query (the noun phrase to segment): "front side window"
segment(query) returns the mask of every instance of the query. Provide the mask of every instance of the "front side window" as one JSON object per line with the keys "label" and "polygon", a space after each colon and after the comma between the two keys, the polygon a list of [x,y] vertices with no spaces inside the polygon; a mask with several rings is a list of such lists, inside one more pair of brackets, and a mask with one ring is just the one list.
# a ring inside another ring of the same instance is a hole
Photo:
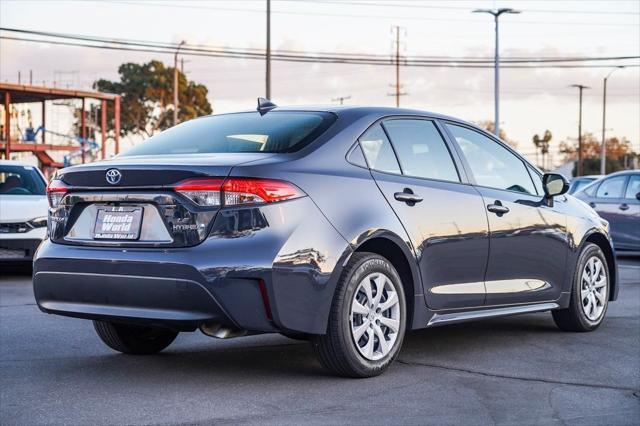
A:
{"label": "front side window", "polygon": [[627,177],[625,176],[619,176],[606,179],[601,183],[596,193],[596,198],[621,198],[623,190]]}
{"label": "front side window", "polygon": [[391,173],[400,174],[400,167],[392,147],[385,133],[380,125],[376,124],[365,133],[359,140],[368,164],[371,169]]}
{"label": "front side window", "polygon": [[332,113],[319,112],[293,111],[272,111],[262,116],[257,112],[229,114],[205,117],[185,122],[152,137],[122,154],[122,156],[147,155],[177,155],[181,154],[255,152],[280,153],[297,151],[314,140],[328,128],[336,119]]}
{"label": "front side window", "polygon": [[455,165],[443,138],[432,121],[409,119],[392,119],[384,122],[383,126],[387,131],[395,149],[402,168],[403,174],[408,176],[460,182]]}
{"label": "front side window", "polygon": [[636,199],[638,193],[639,195],[640,191],[640,175],[631,175],[630,178],[625,194],[625,198],[628,199]]}
{"label": "front side window", "polygon": [[0,195],[44,195],[46,185],[41,176],[34,167],[29,166],[7,165],[0,165]]}
{"label": "front side window", "polygon": [[533,179],[534,186],[536,190],[538,195],[544,195],[544,190],[542,182],[542,178],[539,172],[531,166],[527,165],[532,181]]}
{"label": "front side window", "polygon": [[525,167],[524,162],[500,144],[476,131],[460,126],[447,123],[447,126],[452,133],[461,148],[474,176],[477,184],[483,186],[535,195],[536,191],[531,178]]}

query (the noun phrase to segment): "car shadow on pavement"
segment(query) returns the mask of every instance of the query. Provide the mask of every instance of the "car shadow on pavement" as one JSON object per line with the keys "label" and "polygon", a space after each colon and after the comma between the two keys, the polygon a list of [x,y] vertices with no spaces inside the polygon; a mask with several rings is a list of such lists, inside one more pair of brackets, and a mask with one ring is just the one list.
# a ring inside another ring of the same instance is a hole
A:
{"label": "car shadow on pavement", "polygon": [[[262,378],[295,377],[335,377],[323,368],[313,354],[310,343],[281,337],[272,338],[269,344],[258,342],[252,337],[240,338],[224,342],[199,336],[205,340],[186,346],[179,343],[161,353],[153,356],[133,356],[114,353],[78,358],[68,368],[77,374],[78,370],[90,372],[95,380],[104,380],[123,371],[135,371],[136,380],[151,380],[159,374],[166,376],[168,371],[176,380],[184,381],[205,379],[212,380],[237,380],[238,376],[258,376]],[[408,332],[399,358],[425,358],[435,355],[447,358],[467,354],[462,357],[472,359],[474,347],[479,350],[485,350],[483,346],[492,345],[492,351],[498,352],[512,344],[515,335],[520,344],[533,344],[545,333],[558,334],[552,322],[545,318],[522,320],[508,318]]]}

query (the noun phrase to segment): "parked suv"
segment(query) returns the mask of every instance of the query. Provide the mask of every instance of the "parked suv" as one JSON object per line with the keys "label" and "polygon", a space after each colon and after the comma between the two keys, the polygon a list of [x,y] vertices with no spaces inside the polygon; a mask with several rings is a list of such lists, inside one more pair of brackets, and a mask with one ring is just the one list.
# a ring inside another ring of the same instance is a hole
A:
{"label": "parked suv", "polygon": [[617,295],[617,270],[607,224],[591,208],[565,194],[569,185],[561,175],[543,175],[508,146],[481,129],[457,119],[420,111],[374,107],[280,108],[262,100],[257,111],[210,116],[189,121],[150,138],[113,160],[63,169],[47,188],[50,205],[50,237],[38,250],[34,270],[34,291],[39,307],[44,312],[93,320],[98,335],[110,348],[129,354],[151,354],[166,348],[180,332],[200,330],[207,335],[221,338],[272,332],[310,340],[322,364],[339,375],[364,378],[382,373],[398,355],[406,330],[505,315],[550,311],[561,330],[590,331],[601,325],[608,305]]}

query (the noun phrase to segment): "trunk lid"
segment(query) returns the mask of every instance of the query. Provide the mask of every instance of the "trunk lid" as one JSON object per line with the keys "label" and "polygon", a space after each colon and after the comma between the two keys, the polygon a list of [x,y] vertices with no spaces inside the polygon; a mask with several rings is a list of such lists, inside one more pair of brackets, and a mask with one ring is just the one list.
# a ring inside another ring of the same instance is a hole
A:
{"label": "trunk lid", "polygon": [[200,154],[194,155],[121,157],[113,160],[72,167],[61,171],[57,177],[69,187],[60,205],[50,210],[50,237],[54,243],[93,246],[144,247],[186,247],[198,244],[205,239],[219,206],[203,207],[195,204],[183,195],[174,191],[172,186],[187,179],[207,177],[226,178],[235,166],[263,159],[274,155],[265,153],[229,153],[225,154]]}

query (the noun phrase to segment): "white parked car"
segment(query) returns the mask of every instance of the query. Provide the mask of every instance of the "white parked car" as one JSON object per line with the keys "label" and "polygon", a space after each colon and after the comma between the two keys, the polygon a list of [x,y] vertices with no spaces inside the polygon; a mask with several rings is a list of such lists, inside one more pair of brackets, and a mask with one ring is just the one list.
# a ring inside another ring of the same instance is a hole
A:
{"label": "white parked car", "polygon": [[46,180],[40,171],[35,167],[16,161],[0,160],[0,262],[13,261],[30,261],[39,245],[46,235],[47,231],[47,223],[48,205],[45,192]]}

